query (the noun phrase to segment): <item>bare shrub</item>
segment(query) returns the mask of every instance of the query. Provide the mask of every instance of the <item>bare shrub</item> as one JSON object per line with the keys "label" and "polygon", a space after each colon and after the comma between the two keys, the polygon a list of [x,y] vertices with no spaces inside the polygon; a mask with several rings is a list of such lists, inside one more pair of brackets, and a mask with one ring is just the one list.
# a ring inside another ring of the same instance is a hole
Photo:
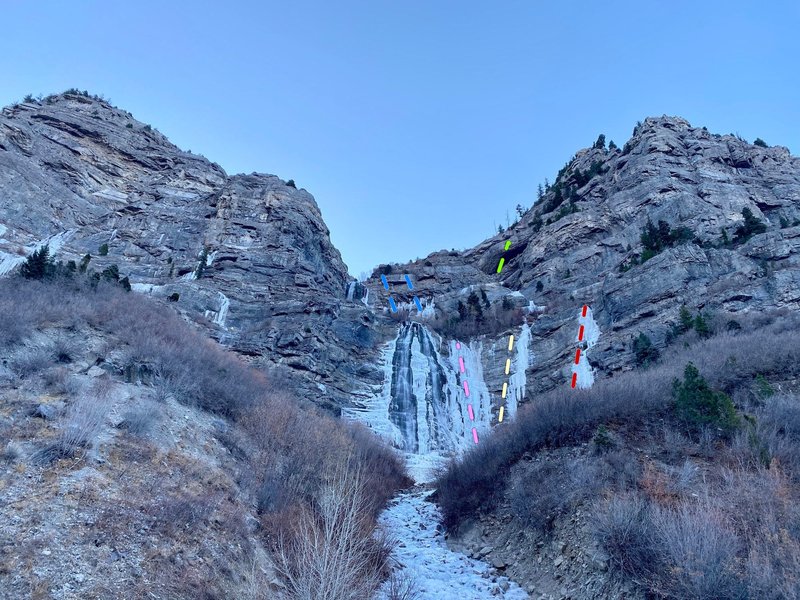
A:
{"label": "bare shrub", "polygon": [[149,509],[155,518],[154,526],[172,535],[179,531],[193,529],[206,522],[215,511],[220,499],[217,495],[197,495],[187,492],[181,492],[174,494],[159,495],[160,499]]}
{"label": "bare shrub", "polygon": [[393,570],[389,577],[388,581],[384,584],[387,600],[417,600],[421,598],[419,588],[416,581],[411,573],[406,569],[402,570]]}
{"label": "bare shrub", "polygon": [[60,394],[66,393],[67,383],[69,376],[69,372],[64,366],[57,366],[47,369],[42,376],[42,380],[47,388],[47,389]]}
{"label": "bare shrub", "polygon": [[134,435],[145,437],[151,434],[153,429],[161,417],[160,407],[156,404],[142,399],[138,405],[127,410],[124,414],[121,422],[118,427]]}
{"label": "bare shrub", "polygon": [[512,508],[517,516],[528,526],[541,530],[549,530],[554,520],[566,510],[574,493],[565,466],[548,461],[533,465],[521,478],[511,490],[510,497]]}
{"label": "bare shrub", "polygon": [[63,447],[72,455],[79,449],[90,447],[101,428],[106,411],[104,400],[97,397],[86,397],[78,400],[72,404],[68,410],[63,432],[61,439]]}
{"label": "bare shrub", "polygon": [[71,363],[76,359],[80,352],[81,347],[76,340],[62,332],[56,335],[51,341],[49,347],[53,361],[57,363]]}
{"label": "bare shrub", "polygon": [[2,459],[8,462],[13,462],[22,456],[22,452],[21,448],[17,444],[10,440],[5,446],[2,453]]}
{"label": "bare shrub", "polygon": [[596,512],[594,519],[595,534],[600,544],[608,554],[612,565],[627,575],[640,580],[650,577],[657,567],[655,553],[652,547],[653,526],[648,513],[648,505],[640,495],[622,495],[613,497]]}
{"label": "bare shrub", "polygon": [[743,596],[743,586],[736,567],[736,556],[740,546],[740,541],[736,533],[727,523],[721,510],[708,504],[682,503],[676,510],[657,508],[650,509],[655,534],[653,540],[655,552],[661,565],[651,585],[653,591],[669,598],[696,598],[700,600],[739,598]]}
{"label": "bare shrub", "polygon": [[597,382],[592,389],[582,391],[558,389],[541,396],[534,402],[521,409],[514,420],[466,454],[461,462],[452,462],[448,470],[437,482],[437,496],[443,511],[444,522],[447,527],[457,527],[462,518],[482,506],[491,506],[498,494],[497,478],[505,476],[511,464],[526,452],[533,452],[545,447],[555,447],[589,441],[599,425],[616,419],[639,420],[667,411],[671,395],[671,381],[678,369],[668,365],[658,365],[648,370]]}
{"label": "bare shrub", "polygon": [[26,379],[38,374],[53,364],[49,349],[40,345],[30,347],[26,347],[18,351],[10,361],[10,365],[13,371],[22,379]]}
{"label": "bare shrub", "polygon": [[279,568],[286,580],[288,595],[294,600],[359,600],[371,597],[380,585],[380,574],[388,555],[388,549],[374,537],[374,524],[369,515],[369,503],[364,493],[361,473],[357,470],[337,473],[323,487],[313,510],[304,510],[299,519],[280,539],[277,556]]}
{"label": "bare shrub", "polygon": [[[712,387],[731,393],[740,385],[750,383],[757,374],[780,373],[784,376],[800,373],[800,345],[795,343],[796,332],[800,324],[800,317],[790,314],[778,316],[762,328],[736,334],[722,333],[709,339],[698,339],[688,348],[670,348],[663,356],[660,364],[644,372],[634,371],[614,378],[597,381],[590,390],[571,390],[560,388],[544,393],[519,411],[516,419],[466,454],[461,462],[453,462],[446,473],[437,481],[438,498],[443,510],[444,523],[448,528],[457,527],[465,515],[471,514],[479,507],[491,507],[499,495],[496,483],[525,452],[534,452],[544,447],[587,442],[599,424],[621,419],[634,425],[659,416],[669,416],[672,403],[671,381],[683,375],[686,362],[693,362]],[[718,453],[718,436],[709,429],[702,438],[701,451],[710,458]],[[789,454],[787,460],[795,461]]]}
{"label": "bare shrub", "polygon": [[82,457],[93,444],[97,436],[101,431],[106,414],[107,391],[105,382],[97,381],[92,392],[77,399],[68,407],[58,439],[34,453],[34,461],[42,464],[46,464],[60,458]]}

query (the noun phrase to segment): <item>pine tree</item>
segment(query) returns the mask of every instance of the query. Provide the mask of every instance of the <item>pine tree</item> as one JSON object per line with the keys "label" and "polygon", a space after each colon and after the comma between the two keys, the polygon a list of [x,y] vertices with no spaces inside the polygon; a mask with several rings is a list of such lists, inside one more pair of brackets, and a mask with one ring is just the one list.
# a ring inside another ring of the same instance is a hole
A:
{"label": "pine tree", "polygon": [[20,270],[20,274],[27,279],[43,279],[51,275],[54,269],[53,259],[49,256],[49,246],[46,244],[39,249],[33,252],[23,264]]}
{"label": "pine tree", "polygon": [[538,194],[537,199],[540,200],[541,200],[544,195],[544,189],[541,183],[538,186]]}
{"label": "pine tree", "polygon": [[203,275],[207,264],[208,254],[209,254],[207,246],[204,246],[200,256],[198,265],[195,271],[195,275],[196,279],[200,279]]}
{"label": "pine tree", "polygon": [[615,150],[618,148],[614,141],[612,140],[611,139],[608,146],[609,150]]}
{"label": "pine tree", "polygon": [[459,299],[457,306],[457,311],[461,320],[465,320],[468,315],[468,310],[466,306]]}
{"label": "pine tree", "polygon": [[694,320],[690,312],[686,306],[682,305],[680,309],[679,316],[680,323],[677,329],[679,333],[684,333],[688,331],[692,328],[694,324]]}
{"label": "pine tree", "polygon": [[710,425],[718,427],[724,431],[729,432],[737,427],[739,420],[734,406],[730,398],[725,393],[713,391],[692,362],[686,365],[682,382],[677,379],[673,380],[673,396],[678,417],[688,425],[694,428]]}
{"label": "pine tree", "polygon": [[119,270],[117,265],[113,264],[103,270],[102,275],[105,280],[112,282],[118,282],[120,278],[119,275]]}
{"label": "pine tree", "polygon": [[79,269],[80,273],[86,273],[88,266],[89,263],[92,257],[88,252],[81,260],[81,261],[79,265]]}
{"label": "pine tree", "polygon": [[604,134],[600,134],[597,140],[594,145],[595,150],[596,149],[605,149],[605,147],[606,139]]}
{"label": "pine tree", "polygon": [[753,215],[753,214],[749,207],[742,208],[742,215],[744,219],[744,223],[736,229],[734,237],[734,243],[744,242],[754,235],[765,232],[766,230],[766,225]]}
{"label": "pine tree", "polygon": [[640,333],[638,337],[634,339],[633,345],[633,349],[636,359],[637,364],[641,366],[647,366],[655,362],[659,356],[659,352],[652,344],[652,342],[646,334]]}
{"label": "pine tree", "polygon": [[694,320],[693,325],[695,330],[701,337],[706,338],[710,337],[711,333],[709,326],[706,320],[702,314],[698,313]]}
{"label": "pine tree", "polygon": [[485,290],[481,289],[480,292],[481,298],[485,308],[490,308],[490,303],[486,294]]}

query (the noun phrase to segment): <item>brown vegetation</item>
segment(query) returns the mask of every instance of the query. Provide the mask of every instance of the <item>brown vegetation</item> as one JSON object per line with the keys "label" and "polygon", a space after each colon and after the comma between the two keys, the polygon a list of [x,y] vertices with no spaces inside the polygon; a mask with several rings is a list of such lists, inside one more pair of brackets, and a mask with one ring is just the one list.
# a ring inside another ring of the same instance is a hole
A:
{"label": "brown vegetation", "polygon": [[[495,432],[440,477],[438,495],[447,528],[456,529],[475,512],[494,510],[505,497],[522,525],[546,535],[581,506],[594,513],[595,535],[617,572],[657,598],[800,598],[800,530],[800,398],[796,392],[800,355],[796,342],[797,316],[779,315],[757,322],[742,320],[742,328],[703,339],[698,336],[688,338],[686,347],[670,347],[655,366],[597,382],[591,390],[555,390],[540,396],[520,410],[515,421]],[[733,432],[726,431],[732,420],[689,423],[679,402],[720,398],[723,393],[734,401],[736,416]],[[557,460],[544,451],[585,447],[578,458]],[[690,361],[696,365],[707,386],[685,369]],[[512,483],[507,489],[497,485],[498,480]]]}
{"label": "brown vegetation", "polygon": [[[228,469],[237,484],[235,493],[228,485],[206,487],[206,475],[179,475],[179,454],[162,458],[166,480],[199,482],[200,487],[172,485],[135,486],[112,506],[93,495],[98,506],[105,504],[116,516],[106,520],[108,532],[139,521],[164,540],[184,540],[192,531],[213,529],[221,521],[235,548],[226,560],[237,561],[283,547],[306,549],[285,553],[285,574],[295,577],[305,569],[303,561],[327,560],[326,556],[308,556],[309,523],[327,527],[331,489],[352,475],[340,469],[343,464],[359,475],[357,488],[338,489],[337,501],[358,508],[358,526],[350,529],[349,549],[362,548],[370,558],[358,566],[360,579],[375,582],[384,572],[385,548],[373,540],[375,517],[388,498],[407,482],[400,459],[364,428],[344,423],[316,407],[310,400],[297,397],[193,329],[170,306],[101,282],[93,288],[76,280],[32,281],[0,280],[0,346],[15,380],[32,391],[46,389],[57,395],[64,409],[53,413],[53,421],[31,429],[28,437],[18,428],[2,432],[6,461],[18,460],[20,451],[12,440],[29,437],[38,448],[29,458],[57,474],[62,467],[56,459],[68,457],[81,462],[102,431],[108,431],[108,382],[125,380],[152,388],[151,397],[121,411],[117,423],[119,435],[111,452],[131,465],[151,463],[144,450],[163,417],[163,403],[175,401],[218,416],[218,441],[231,451]],[[227,590],[239,597],[268,597],[268,592],[255,590],[262,577],[257,572],[236,582],[223,564],[204,569],[201,561],[188,571],[154,556],[154,564],[166,574],[159,584],[175,597],[192,597]],[[92,338],[106,340],[102,356],[90,359],[107,371],[88,388],[76,384],[69,372],[87,368],[85,345],[75,340]],[[259,549],[248,540],[248,526],[224,515],[234,496],[257,508]],[[325,576],[302,588],[316,598],[332,583]]]}

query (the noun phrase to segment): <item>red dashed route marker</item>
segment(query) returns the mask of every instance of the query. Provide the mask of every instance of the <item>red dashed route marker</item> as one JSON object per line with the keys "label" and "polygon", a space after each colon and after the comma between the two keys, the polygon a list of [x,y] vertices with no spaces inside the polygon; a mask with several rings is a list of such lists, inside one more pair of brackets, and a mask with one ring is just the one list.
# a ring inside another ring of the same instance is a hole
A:
{"label": "red dashed route marker", "polygon": [[[582,324],[580,324],[578,334],[578,340],[579,342],[583,341],[585,326]],[[579,365],[580,361],[581,352],[581,348],[579,346],[576,350],[574,365]],[[576,388],[577,384],[577,372],[573,372],[571,380],[571,388]],[[588,309],[588,305],[583,305],[581,313],[581,317],[584,318],[587,316]]]}

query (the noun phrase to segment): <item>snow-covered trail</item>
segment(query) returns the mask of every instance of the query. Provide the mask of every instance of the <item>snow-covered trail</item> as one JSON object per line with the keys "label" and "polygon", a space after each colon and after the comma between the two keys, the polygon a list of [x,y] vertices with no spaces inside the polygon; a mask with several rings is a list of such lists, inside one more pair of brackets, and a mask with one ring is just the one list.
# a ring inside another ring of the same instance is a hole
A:
{"label": "snow-covered trail", "polygon": [[[482,435],[488,432],[497,413],[484,380],[480,344],[461,343],[457,350],[455,340],[450,341],[446,358],[439,354],[440,341],[421,323],[404,323],[398,329],[397,337],[383,349],[384,382],[381,391],[363,405],[346,413],[347,417],[363,421],[404,452],[409,472],[418,485],[414,491],[400,494],[378,518],[385,531],[396,543],[393,558],[400,573],[412,579],[421,599],[466,600],[501,598],[516,600],[529,597],[524,591],[488,564],[449,549],[445,541],[439,508],[429,498],[437,471],[444,466],[449,458],[474,445],[472,427]],[[525,328],[518,342],[515,366],[522,367],[522,375],[512,382],[515,403],[525,392],[524,369],[529,363],[529,332]],[[378,595],[376,600],[388,600],[388,582]],[[468,399],[462,385],[466,377],[471,391]],[[474,420],[470,419],[468,405],[472,404]],[[459,357],[463,359],[465,372],[460,371]]]}

